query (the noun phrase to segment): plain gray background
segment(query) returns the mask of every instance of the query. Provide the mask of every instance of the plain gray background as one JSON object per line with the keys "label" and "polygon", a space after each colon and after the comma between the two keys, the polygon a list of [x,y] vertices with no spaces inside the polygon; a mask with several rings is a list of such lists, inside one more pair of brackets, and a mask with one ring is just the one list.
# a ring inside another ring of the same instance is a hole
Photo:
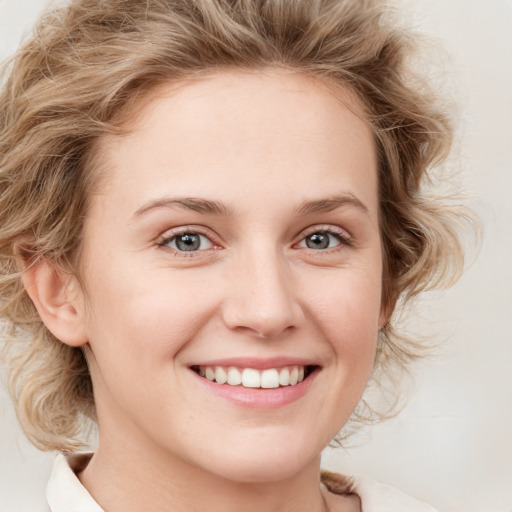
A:
{"label": "plain gray background", "polygon": [[[353,441],[355,448],[325,452],[324,466],[347,473],[363,473],[384,481],[435,505],[440,510],[456,512],[512,512],[512,182],[512,0],[401,0],[409,12],[404,19],[439,39],[450,55],[443,63],[451,90],[456,90],[461,113],[460,150],[452,165],[461,166],[463,186],[477,196],[471,202],[483,221],[485,231],[480,256],[457,286],[448,293],[426,296],[418,315],[409,321],[426,335],[438,333],[450,336],[443,352],[437,359],[424,362],[414,369],[415,384],[407,407],[397,419],[364,432]],[[0,386],[0,512],[26,512],[39,510],[53,455],[40,453],[28,444],[20,431],[4,386]],[[30,26],[46,2],[39,0],[0,0],[0,56],[4,57],[15,49],[23,32]]]}

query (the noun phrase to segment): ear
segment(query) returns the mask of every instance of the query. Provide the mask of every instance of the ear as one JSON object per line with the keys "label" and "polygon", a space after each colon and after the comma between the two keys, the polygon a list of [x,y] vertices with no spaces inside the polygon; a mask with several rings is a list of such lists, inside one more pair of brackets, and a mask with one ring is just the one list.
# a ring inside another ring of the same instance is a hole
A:
{"label": "ear", "polygon": [[76,347],[86,344],[88,340],[85,329],[83,292],[77,279],[73,274],[67,273],[45,258],[39,257],[28,263],[24,260],[18,263],[26,268],[22,271],[22,279],[26,290],[45,325],[54,336],[65,344]]}

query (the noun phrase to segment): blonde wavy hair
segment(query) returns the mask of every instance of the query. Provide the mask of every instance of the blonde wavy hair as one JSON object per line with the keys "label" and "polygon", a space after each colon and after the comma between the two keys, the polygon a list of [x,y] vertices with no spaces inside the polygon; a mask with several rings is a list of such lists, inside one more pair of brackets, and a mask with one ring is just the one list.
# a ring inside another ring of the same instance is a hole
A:
{"label": "blonde wavy hair", "polygon": [[[10,386],[21,425],[30,440],[41,449],[71,451],[83,444],[85,419],[96,420],[92,384],[83,351],[60,343],[44,326],[23,286],[15,254],[21,240],[29,240],[24,256],[27,262],[46,257],[71,272],[76,272],[87,200],[99,180],[93,171],[96,144],[103,135],[117,131],[123,114],[132,111],[148,92],[162,83],[186,79],[200,73],[233,68],[252,70],[271,67],[287,68],[354,91],[363,104],[374,131],[379,161],[381,230],[384,253],[384,302],[405,304],[421,291],[452,283],[464,264],[458,227],[468,216],[455,204],[429,198],[422,191],[432,169],[447,157],[452,137],[451,122],[424,80],[410,69],[416,38],[393,21],[393,12],[379,0],[74,0],[70,4],[46,11],[31,36],[4,67],[4,82],[0,97],[0,317],[4,325],[5,353],[10,369]],[[425,345],[394,332],[394,316],[380,332],[373,380],[399,375],[408,362],[422,355]],[[352,420],[375,419],[386,412],[375,413],[364,400]]]}

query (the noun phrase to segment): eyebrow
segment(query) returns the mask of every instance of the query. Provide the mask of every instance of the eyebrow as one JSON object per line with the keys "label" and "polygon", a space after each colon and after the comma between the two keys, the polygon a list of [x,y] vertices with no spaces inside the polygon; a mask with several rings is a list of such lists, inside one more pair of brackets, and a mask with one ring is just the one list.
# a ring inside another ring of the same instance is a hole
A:
{"label": "eyebrow", "polygon": [[301,204],[298,209],[298,214],[321,213],[330,212],[340,207],[346,206],[346,205],[355,207],[367,214],[369,214],[368,208],[355,196],[349,193],[339,195],[323,199],[306,201]]}
{"label": "eyebrow", "polygon": [[[231,216],[235,213],[223,203],[219,201],[193,197],[166,197],[150,201],[145,204],[135,212],[133,218],[138,217],[151,210],[163,207],[173,207],[177,206],[182,208],[201,213],[223,216]],[[347,205],[355,207],[368,214],[369,210],[358,198],[348,193],[327,198],[315,200],[309,200],[301,203],[297,209],[297,213],[300,215],[315,213],[326,213]]]}
{"label": "eyebrow", "polygon": [[202,198],[186,197],[179,197],[177,198],[162,198],[148,202],[136,211],[133,217],[135,218],[151,210],[163,207],[172,207],[176,206],[196,212],[224,216],[230,216],[234,213],[222,203],[218,201],[208,200]]}

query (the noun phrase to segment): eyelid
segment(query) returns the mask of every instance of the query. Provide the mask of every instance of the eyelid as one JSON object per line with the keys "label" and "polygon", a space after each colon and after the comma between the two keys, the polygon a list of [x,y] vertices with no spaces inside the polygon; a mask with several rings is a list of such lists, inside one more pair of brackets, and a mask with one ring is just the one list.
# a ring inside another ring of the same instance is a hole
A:
{"label": "eyelid", "polygon": [[[158,247],[166,248],[178,255],[188,257],[213,250],[222,248],[222,244],[219,240],[219,237],[210,229],[203,226],[193,225],[187,225],[169,229],[164,232],[157,238],[156,243]],[[308,236],[314,233],[323,232],[336,236],[340,241],[340,247],[353,245],[354,241],[352,236],[344,229],[338,226],[330,224],[318,224],[309,227],[302,231],[293,244],[294,248]],[[185,251],[178,251],[166,246],[168,242],[178,236],[187,233],[192,233],[204,236],[212,243],[213,247],[196,251],[191,251],[188,253]],[[318,252],[327,252],[338,249],[338,246]]]}
{"label": "eyelid", "polygon": [[[194,254],[200,253],[221,248],[221,245],[219,241],[219,237],[209,229],[202,226],[192,225],[187,225],[185,226],[181,226],[169,229],[164,232],[157,238],[156,243],[158,247],[166,248],[182,256],[191,256]],[[196,251],[190,251],[188,254],[187,251],[178,251],[166,245],[168,243],[172,240],[181,235],[190,233],[204,236],[211,242],[212,247]]]}
{"label": "eyelid", "polygon": [[[344,229],[338,226],[333,225],[329,224],[325,225],[315,225],[305,229],[301,233],[298,239],[294,244],[294,246],[298,245],[301,242],[308,236],[318,232],[322,232],[334,235],[339,238],[341,246],[349,246],[353,245],[353,237]],[[319,252],[326,252],[330,250],[335,250],[338,246],[331,248]]]}

